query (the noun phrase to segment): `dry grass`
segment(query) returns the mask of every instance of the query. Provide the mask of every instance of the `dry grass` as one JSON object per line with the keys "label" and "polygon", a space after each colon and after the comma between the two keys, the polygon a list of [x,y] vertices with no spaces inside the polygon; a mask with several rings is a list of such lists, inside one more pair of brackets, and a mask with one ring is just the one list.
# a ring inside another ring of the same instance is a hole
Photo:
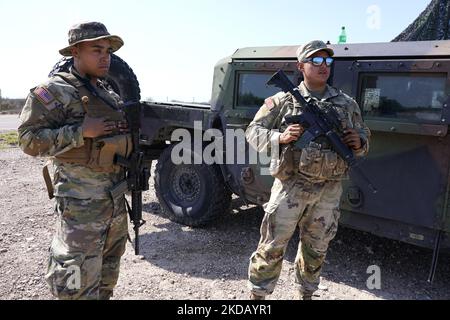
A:
{"label": "dry grass", "polygon": [[16,146],[18,145],[18,134],[16,131],[12,131],[10,132],[4,133],[0,133],[0,149],[3,149]]}

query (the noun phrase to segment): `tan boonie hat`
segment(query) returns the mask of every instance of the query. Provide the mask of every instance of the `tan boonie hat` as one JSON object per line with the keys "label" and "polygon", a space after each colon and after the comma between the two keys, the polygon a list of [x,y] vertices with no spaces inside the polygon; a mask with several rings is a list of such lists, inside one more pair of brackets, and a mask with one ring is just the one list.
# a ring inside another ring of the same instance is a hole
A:
{"label": "tan boonie hat", "polygon": [[331,58],[334,54],[334,51],[330,48],[328,48],[326,44],[322,41],[318,40],[314,40],[298,48],[297,53],[298,61],[300,62],[304,61],[304,59],[308,58],[317,52],[324,50],[325,51],[327,51]]}
{"label": "tan boonie hat", "polygon": [[109,39],[111,42],[112,51],[114,52],[118,50],[122,47],[124,43],[122,39],[118,36],[114,35],[110,35],[106,28],[104,24],[97,22],[87,22],[85,23],[77,24],[70,29],[68,35],[69,39],[68,41],[70,45],[58,51],[63,56],[72,56],[71,49],[72,47],[82,42],[90,41],[94,41],[104,39]]}

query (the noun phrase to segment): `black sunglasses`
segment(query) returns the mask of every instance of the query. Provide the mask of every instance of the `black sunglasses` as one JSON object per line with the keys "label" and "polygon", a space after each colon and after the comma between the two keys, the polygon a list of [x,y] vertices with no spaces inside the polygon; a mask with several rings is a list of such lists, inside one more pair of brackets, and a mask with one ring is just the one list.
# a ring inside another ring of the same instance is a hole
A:
{"label": "black sunglasses", "polygon": [[329,67],[333,64],[334,60],[333,58],[329,57],[315,57],[313,58],[308,58],[304,59],[304,62],[313,62],[311,63],[315,66],[320,66],[325,62],[327,67]]}

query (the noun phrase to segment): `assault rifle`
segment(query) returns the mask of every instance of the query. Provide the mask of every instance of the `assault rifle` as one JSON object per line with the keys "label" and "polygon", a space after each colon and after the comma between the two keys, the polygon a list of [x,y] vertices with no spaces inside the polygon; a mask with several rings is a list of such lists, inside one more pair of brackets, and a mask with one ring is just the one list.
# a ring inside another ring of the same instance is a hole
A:
{"label": "assault rifle", "polygon": [[299,115],[286,117],[286,122],[288,125],[295,124],[300,124],[306,129],[301,138],[297,141],[296,146],[300,148],[304,148],[312,141],[321,136],[326,137],[334,151],[346,162],[350,169],[364,181],[373,193],[377,193],[377,189],[375,188],[359,166],[360,163],[354,155],[353,151],[343,142],[337,132],[337,130],[340,126],[340,122],[336,112],[331,108],[323,111],[319,107],[312,103],[308,103],[301,94],[298,89],[290,80],[282,70],[277,71],[266,84],[272,85],[281,89],[286,93],[291,93],[297,101],[303,107],[303,112]]}
{"label": "assault rifle", "polygon": [[139,228],[146,222],[142,218],[142,191],[150,190],[148,182],[150,175],[150,169],[144,164],[144,153],[140,146],[140,139],[141,125],[140,121],[141,117],[141,106],[140,102],[130,102],[123,105],[132,139],[133,146],[133,150],[130,156],[126,158],[116,155],[115,162],[119,165],[123,166],[126,170],[126,179],[129,191],[131,191],[131,208],[127,201],[126,204],[130,219],[133,223],[135,235],[135,254],[139,256]]}

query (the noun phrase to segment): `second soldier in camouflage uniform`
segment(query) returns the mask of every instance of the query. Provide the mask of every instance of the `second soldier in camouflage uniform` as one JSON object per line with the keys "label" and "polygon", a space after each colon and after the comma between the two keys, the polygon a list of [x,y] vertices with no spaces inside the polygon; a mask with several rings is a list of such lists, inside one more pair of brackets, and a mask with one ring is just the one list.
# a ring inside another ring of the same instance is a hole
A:
{"label": "second soldier in camouflage uniform", "polygon": [[69,46],[59,51],[63,56],[73,56],[74,64],[70,72],[56,74],[44,83],[31,90],[20,117],[19,138],[20,146],[25,153],[34,156],[52,157],[54,166],[53,184],[49,179],[47,170],[47,182],[50,196],[56,196],[55,211],[57,215],[56,233],[52,241],[46,279],[54,296],[63,299],[109,299],[118,280],[120,260],[124,252],[127,238],[127,218],[124,195],[127,189],[124,183],[124,170],[112,163],[114,154],[128,155],[132,147],[124,115],[120,108],[120,98],[101,79],[109,70],[111,54],[123,45],[122,39],[117,36],[111,36],[103,24],[92,22],[74,26],[69,32]]}
{"label": "second soldier in camouflage uniform", "polygon": [[[300,233],[300,241],[295,264],[295,277],[301,299],[310,299],[318,287],[321,271],[329,244],[337,232],[339,215],[339,203],[342,192],[341,180],[346,178],[348,169],[345,162],[333,151],[325,138],[319,137],[302,150],[293,148],[292,143],[299,139],[305,130],[299,125],[286,126],[284,116],[299,114],[303,111],[291,94],[280,93],[267,99],[246,131],[247,140],[258,151],[270,150],[271,142],[279,143],[283,156],[277,170],[272,168],[271,173],[276,178],[272,190],[270,200],[264,207],[266,213],[261,226],[261,237],[257,250],[250,258],[249,275],[249,284],[252,299],[262,299],[273,292],[281,271],[283,258],[289,241],[298,226]],[[307,101],[315,103],[321,108],[332,107],[339,115],[342,125],[343,142],[353,149],[356,156],[363,156],[368,152],[370,132],[363,122],[358,104],[350,97],[338,90],[327,85],[334,52],[321,41],[313,41],[298,49],[298,67],[305,79],[299,86],[299,91]]]}

